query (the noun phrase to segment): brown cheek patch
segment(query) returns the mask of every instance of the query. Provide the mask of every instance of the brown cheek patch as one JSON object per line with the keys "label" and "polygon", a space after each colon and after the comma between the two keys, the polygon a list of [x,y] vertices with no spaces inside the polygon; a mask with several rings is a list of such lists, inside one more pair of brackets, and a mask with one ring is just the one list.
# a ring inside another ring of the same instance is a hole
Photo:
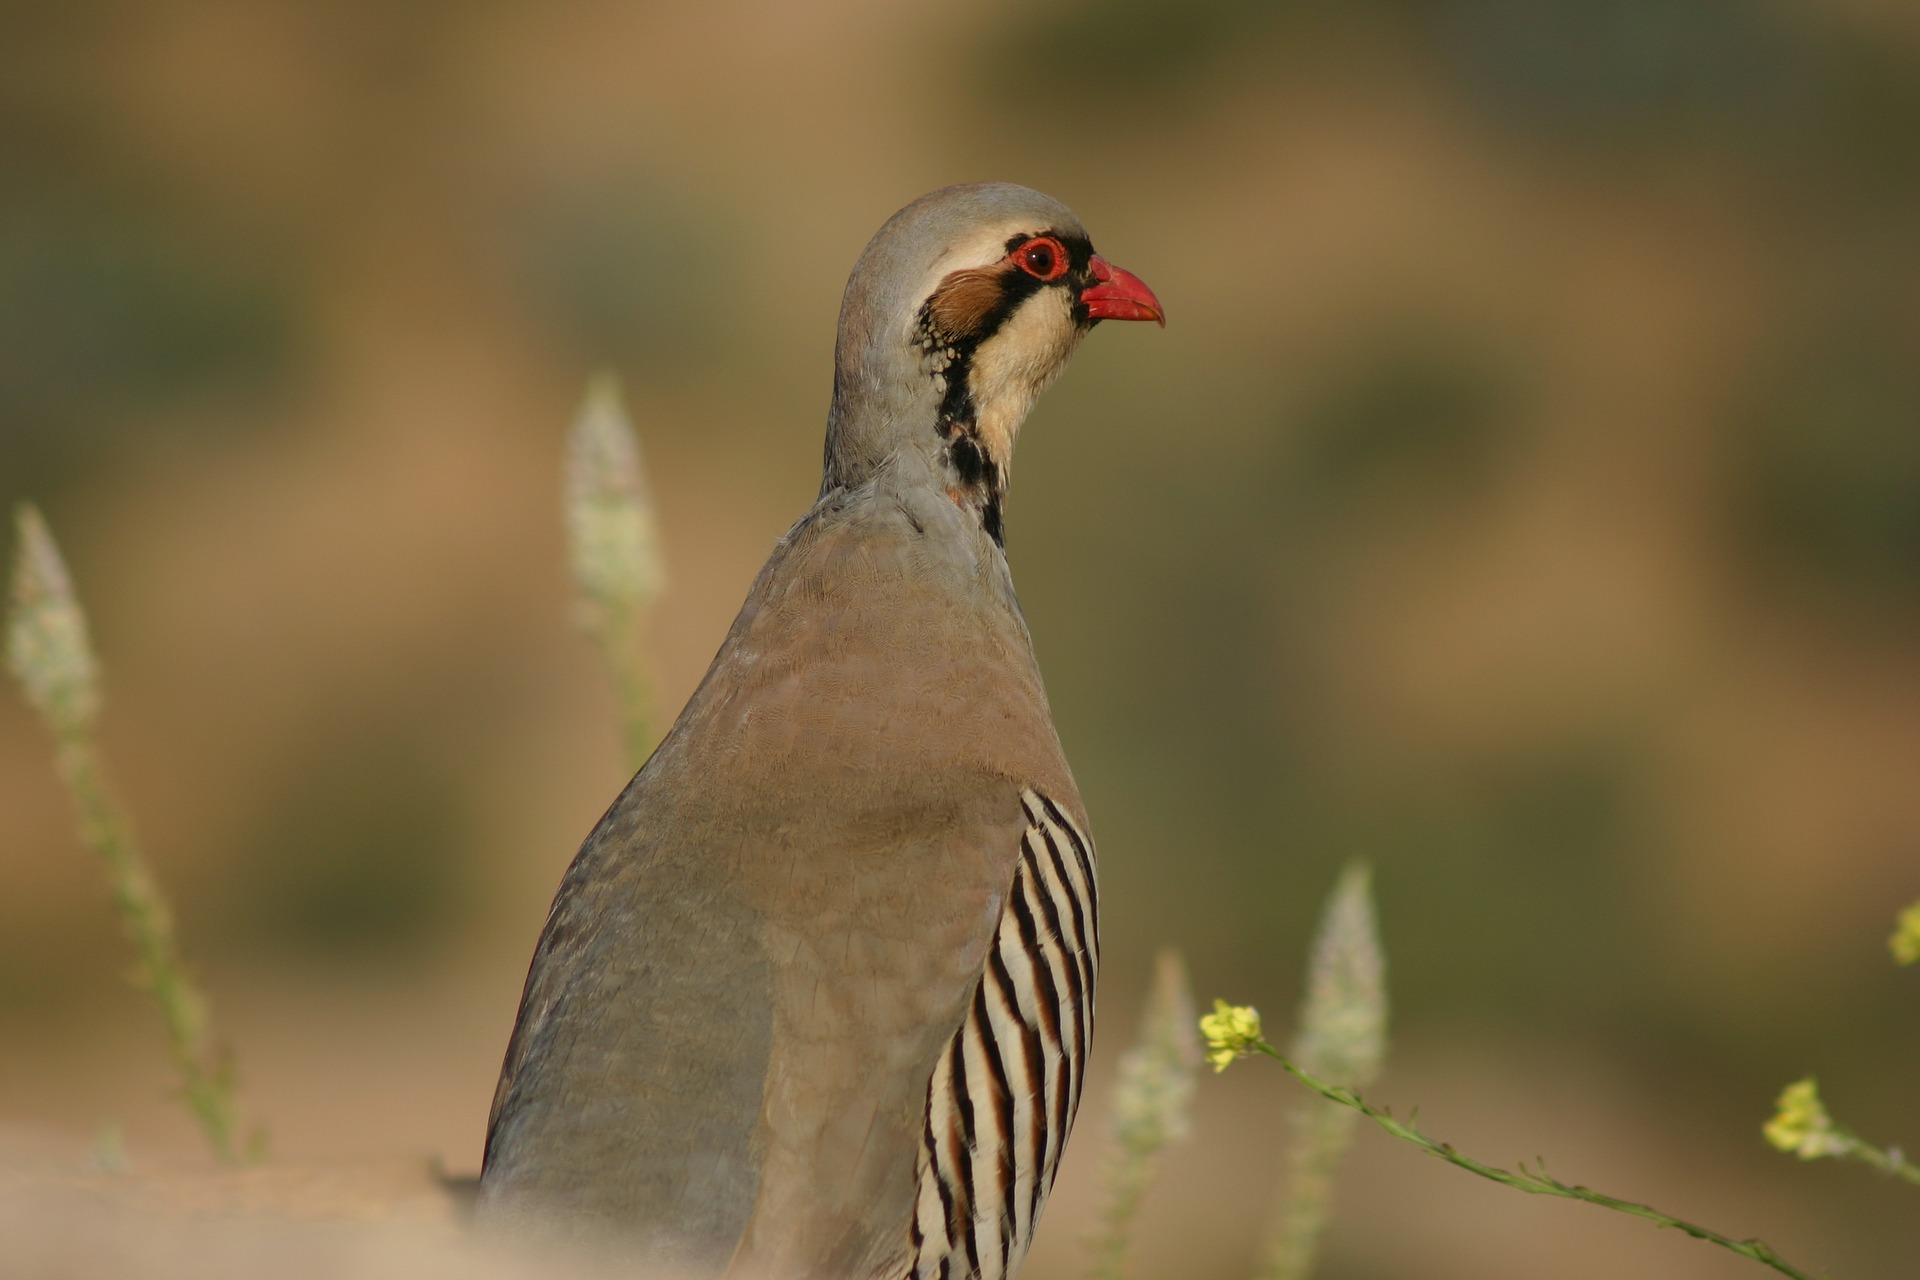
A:
{"label": "brown cheek patch", "polygon": [[927,311],[934,328],[950,342],[980,336],[989,318],[1002,301],[1004,292],[998,268],[979,268],[954,272],[944,279],[928,300]]}

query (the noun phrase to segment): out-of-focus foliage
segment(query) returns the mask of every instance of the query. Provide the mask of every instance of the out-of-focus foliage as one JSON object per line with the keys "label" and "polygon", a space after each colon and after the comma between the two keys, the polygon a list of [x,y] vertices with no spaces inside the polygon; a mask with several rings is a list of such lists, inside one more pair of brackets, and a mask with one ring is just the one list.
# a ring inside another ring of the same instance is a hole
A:
{"label": "out-of-focus foliage", "polygon": [[1898,964],[1912,965],[1920,961],[1920,902],[1916,902],[1902,910],[1898,917],[1895,931],[1889,939],[1889,948]]}
{"label": "out-of-focus foliage", "polygon": [[[1434,1138],[1387,1110],[1367,1101],[1357,1090],[1321,1079],[1283,1055],[1258,1035],[1257,1020],[1250,1040],[1239,1046],[1233,1057],[1258,1054],[1271,1057],[1320,1098],[1366,1117],[1385,1133],[1455,1167],[1463,1169],[1489,1181],[1532,1195],[1558,1197],[1603,1207],[1695,1239],[1710,1243],[1763,1265],[1795,1280],[1813,1280],[1812,1275],[1786,1261],[1769,1244],[1755,1237],[1739,1238],[1684,1220],[1655,1207],[1613,1196],[1579,1184],[1570,1184],[1548,1174],[1543,1160],[1537,1159],[1531,1167],[1523,1162],[1510,1170],[1488,1164],[1463,1152],[1457,1146]],[[1202,1019],[1202,1033],[1213,1041],[1217,1031],[1211,1019]],[[1797,1124],[1800,1118],[1781,1116],[1780,1123]]]}
{"label": "out-of-focus foliage", "polygon": [[1870,601],[1877,597],[1908,605],[1920,599],[1920,433],[1914,426],[1920,408],[1920,365],[1913,340],[1920,306],[1903,316],[1896,309],[1877,317],[1852,317],[1787,354],[1780,369],[1760,379],[1746,431],[1751,442],[1749,519],[1757,553],[1782,558]]}
{"label": "out-of-focus foliage", "polygon": [[116,915],[134,951],[131,980],[151,996],[162,1018],[181,1093],[216,1156],[229,1162],[236,1158],[234,1090],[230,1065],[212,1042],[204,993],[187,969],[175,935],[172,911],[136,842],[132,826],[109,789],[96,745],[95,722],[101,705],[97,665],[89,640],[85,614],[56,544],[37,509],[24,505],[18,513],[16,559],[10,578],[5,622],[7,666],[51,734],[54,759],[75,811],[80,842],[103,870]]}
{"label": "out-of-focus foliage", "polygon": [[1121,1280],[1127,1273],[1127,1256],[1143,1201],[1155,1180],[1165,1148],[1191,1137],[1191,1109],[1203,1054],[1194,1033],[1194,1002],[1184,963],[1176,949],[1159,952],[1133,1044],[1120,1057],[1116,1065],[1100,1181],[1100,1204],[1096,1229],[1086,1238],[1088,1280]]}
{"label": "out-of-focus foliage", "polygon": [[293,325],[282,290],[138,206],[128,210],[109,197],[42,188],[17,174],[0,186],[0,406],[0,497],[10,502],[106,463],[116,420],[220,393],[253,390],[284,375]]}
{"label": "out-of-focus foliage", "polygon": [[621,352],[650,379],[669,379],[712,367],[727,305],[747,285],[727,251],[727,211],[683,207],[688,193],[664,183],[628,178],[611,186],[563,193],[553,199],[530,199],[516,234],[519,284],[536,313],[570,343],[588,351]]}
{"label": "out-of-focus foliage", "polygon": [[[1354,863],[1343,872],[1323,911],[1314,939],[1297,1028],[1287,1058],[1307,1074],[1362,1094],[1378,1079],[1387,1054],[1389,1010],[1384,956],[1366,864]],[[1261,1275],[1268,1280],[1307,1280],[1314,1272],[1320,1243],[1332,1220],[1334,1176],[1350,1144],[1358,1114],[1309,1095],[1297,1095],[1291,1105],[1285,1158],[1286,1174],[1267,1233]]]}
{"label": "out-of-focus foliage", "polygon": [[595,377],[568,437],[564,502],[577,620],[596,642],[618,692],[628,767],[638,772],[652,749],[658,735],[651,677],[647,674],[643,622],[667,583],[655,504],[646,480],[638,437],[625,410],[617,380],[608,373]]}
{"label": "out-of-focus foliage", "polygon": [[[470,1165],[528,953],[559,871],[626,775],[601,671],[567,625],[566,547],[552,492],[568,417],[590,368],[617,367],[645,441],[676,586],[653,631],[661,715],[691,691],[770,546],[814,495],[839,290],[864,240],[901,202],[944,181],[1009,177],[1056,193],[1169,305],[1166,331],[1102,326],[1024,430],[1008,512],[1008,549],[1061,730],[1100,838],[1109,990],[1137,991],[1158,945],[1182,946],[1201,986],[1286,1009],[1322,889],[1350,856],[1369,859],[1397,965],[1394,1095],[1553,1119],[1510,1129],[1597,1176],[1641,1153],[1686,1193],[1713,1186],[1779,1211],[1781,1249],[1863,1275],[1905,1263],[1880,1186],[1794,1168],[1752,1137],[1753,1117],[1809,1060],[1848,1065],[1848,1116],[1870,1133],[1920,1133],[1911,994],[1881,950],[1887,905],[1919,894],[1920,493],[1920,20],[1893,0],[1281,0],[674,6],[574,0],[533,7],[178,0],[133,7],[0,0],[0,493],[43,501],[81,580],[115,681],[108,750],[287,1152],[430,1146]],[[0,698],[0,1094],[69,1129],[120,1117],[132,1158],[166,1138],[165,1105],[124,1075],[114,946],[27,708]],[[1261,1200],[1233,1201],[1275,1140],[1229,1115],[1232,1072],[1198,1098],[1197,1142],[1168,1152],[1166,1186],[1202,1189],[1139,1221],[1140,1273],[1247,1274],[1258,1245],[1205,1215],[1257,1222]],[[1385,1217],[1385,1201],[1427,1192],[1367,1177],[1345,1188],[1322,1274],[1354,1280],[1436,1266],[1490,1277],[1564,1271],[1568,1257]],[[1088,1210],[1071,1158],[1031,1274],[1061,1274]],[[1668,1246],[1582,1237],[1595,1274],[1660,1275]]]}

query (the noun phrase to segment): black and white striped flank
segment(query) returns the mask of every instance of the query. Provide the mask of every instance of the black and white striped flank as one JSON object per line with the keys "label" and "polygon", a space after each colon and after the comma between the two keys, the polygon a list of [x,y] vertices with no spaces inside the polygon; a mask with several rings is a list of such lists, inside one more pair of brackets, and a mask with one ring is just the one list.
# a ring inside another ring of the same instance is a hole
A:
{"label": "black and white striped flank", "polygon": [[911,1252],[913,1280],[1006,1280],[1026,1254],[1079,1102],[1092,1031],[1098,952],[1095,859],[1092,844],[1061,809],[1030,789],[1021,795],[1030,824],[1023,837],[1019,865],[983,975],[963,1024],[936,1068],[930,1084]]}

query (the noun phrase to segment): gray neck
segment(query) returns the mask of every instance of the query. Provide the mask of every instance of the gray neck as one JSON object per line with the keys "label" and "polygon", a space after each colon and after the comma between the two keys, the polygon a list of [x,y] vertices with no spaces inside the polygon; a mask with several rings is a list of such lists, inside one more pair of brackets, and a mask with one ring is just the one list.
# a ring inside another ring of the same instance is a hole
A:
{"label": "gray neck", "polygon": [[840,352],[825,442],[822,493],[865,484],[886,461],[895,457],[895,469],[939,485],[945,471],[944,448],[938,421],[942,391],[941,383],[898,353],[869,350]]}
{"label": "gray neck", "polygon": [[[906,486],[954,503],[994,544],[1003,544],[1003,504],[1008,476],[1005,459],[996,457],[977,429],[977,410],[972,397],[969,359],[962,357],[937,374],[923,366],[904,376],[888,376],[890,368],[919,361],[873,361],[837,371],[835,400],[829,416],[821,496],[884,480],[895,492]],[[878,377],[869,373],[877,363],[882,371]]]}

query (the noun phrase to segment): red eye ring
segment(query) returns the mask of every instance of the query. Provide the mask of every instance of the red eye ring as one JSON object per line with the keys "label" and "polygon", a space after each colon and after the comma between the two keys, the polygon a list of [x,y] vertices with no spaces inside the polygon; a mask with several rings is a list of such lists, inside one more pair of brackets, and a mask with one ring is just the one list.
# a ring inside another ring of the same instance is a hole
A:
{"label": "red eye ring", "polygon": [[1030,275],[1044,282],[1057,280],[1066,274],[1071,265],[1065,247],[1054,237],[1042,236],[1030,239],[1013,251],[1011,257],[1016,264]]}

